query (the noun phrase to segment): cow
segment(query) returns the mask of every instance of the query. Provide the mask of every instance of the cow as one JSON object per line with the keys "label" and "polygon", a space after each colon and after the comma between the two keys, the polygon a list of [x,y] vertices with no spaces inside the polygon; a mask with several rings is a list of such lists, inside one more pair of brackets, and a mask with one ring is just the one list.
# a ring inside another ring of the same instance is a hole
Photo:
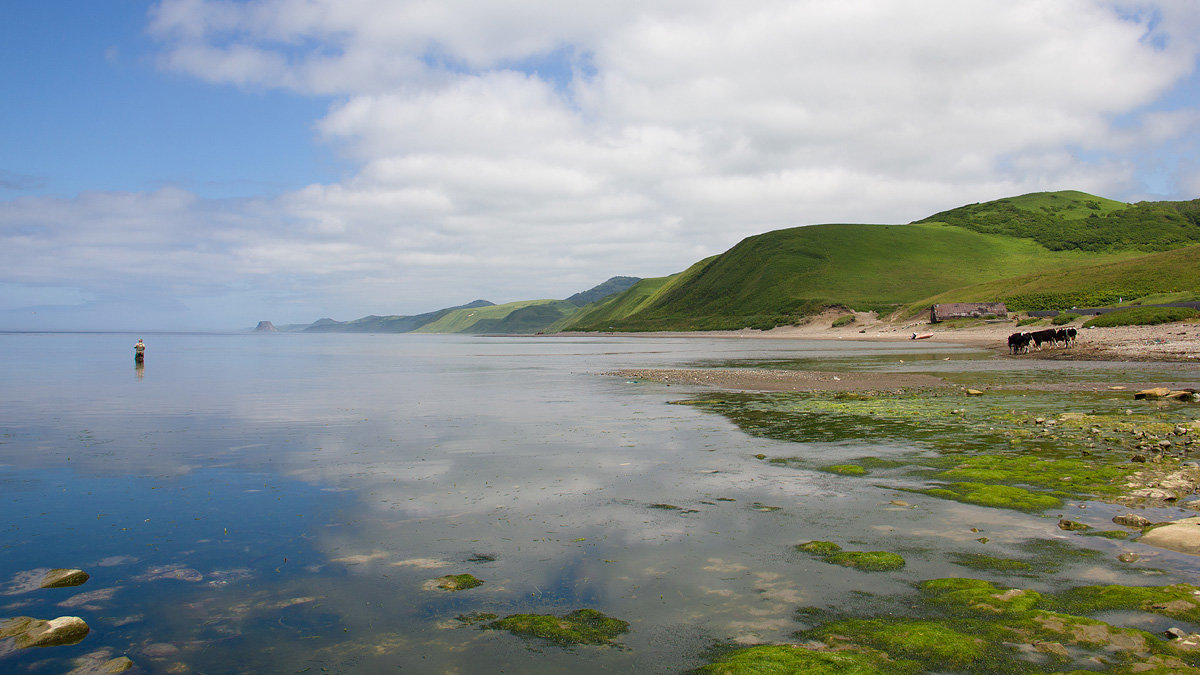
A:
{"label": "cow", "polygon": [[1043,329],[1045,330],[1036,331],[1031,334],[1033,343],[1036,348],[1040,350],[1043,344],[1049,344],[1054,347],[1056,340],[1056,333],[1055,329]]}
{"label": "cow", "polygon": [[1024,353],[1028,352],[1031,339],[1031,334],[1026,332],[1018,332],[1010,335],[1008,339],[1008,346],[1012,354]]}
{"label": "cow", "polygon": [[1077,340],[1078,332],[1075,328],[1052,328],[1031,332],[1020,332],[1011,334],[1008,338],[1008,346],[1011,354],[1028,353],[1031,346],[1041,350],[1043,345],[1070,347]]}

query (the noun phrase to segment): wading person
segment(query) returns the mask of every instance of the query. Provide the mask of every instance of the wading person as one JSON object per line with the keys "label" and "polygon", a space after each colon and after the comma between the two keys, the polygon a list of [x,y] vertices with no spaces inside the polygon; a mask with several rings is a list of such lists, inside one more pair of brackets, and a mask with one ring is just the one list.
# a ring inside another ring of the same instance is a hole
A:
{"label": "wading person", "polygon": [[135,350],[135,362],[140,363],[144,362],[145,346],[142,339],[139,338],[134,348]]}

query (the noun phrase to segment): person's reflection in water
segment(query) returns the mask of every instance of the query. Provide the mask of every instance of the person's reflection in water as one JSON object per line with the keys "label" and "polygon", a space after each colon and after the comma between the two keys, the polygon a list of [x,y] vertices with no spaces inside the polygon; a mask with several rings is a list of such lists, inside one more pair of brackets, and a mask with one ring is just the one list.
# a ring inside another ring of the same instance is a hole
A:
{"label": "person's reflection in water", "polygon": [[144,361],[135,361],[135,372],[138,380],[142,380],[144,376],[144,372],[145,366]]}

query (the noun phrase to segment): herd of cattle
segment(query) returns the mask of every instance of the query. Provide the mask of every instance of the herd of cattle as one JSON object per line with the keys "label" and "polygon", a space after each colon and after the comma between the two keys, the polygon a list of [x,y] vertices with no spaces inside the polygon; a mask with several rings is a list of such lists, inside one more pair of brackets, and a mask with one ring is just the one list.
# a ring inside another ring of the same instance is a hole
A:
{"label": "herd of cattle", "polygon": [[1039,350],[1045,345],[1069,347],[1076,341],[1078,331],[1074,328],[1060,328],[1056,329],[1046,329],[1033,332],[1021,332],[1010,335],[1008,339],[1009,350],[1013,354],[1027,353],[1033,347]]}

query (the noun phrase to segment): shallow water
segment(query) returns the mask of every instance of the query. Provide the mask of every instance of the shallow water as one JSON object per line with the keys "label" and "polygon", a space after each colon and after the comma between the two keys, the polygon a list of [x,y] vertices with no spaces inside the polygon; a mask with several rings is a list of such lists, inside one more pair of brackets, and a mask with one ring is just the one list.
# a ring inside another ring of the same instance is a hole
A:
{"label": "shallow water", "polygon": [[[946,373],[988,373],[989,355],[940,345],[649,338],[482,338],[399,335],[0,334],[0,617],[78,615],[93,629],[79,645],[0,653],[0,671],[59,672],[84,655],[129,656],[143,672],[679,672],[701,664],[711,643],[784,641],[798,628],[797,608],[867,609],[903,605],[915,581],[944,576],[990,577],[955,563],[954,552],[1026,557],[1029,543],[1047,539],[1099,555],[1063,556],[1057,573],[1019,581],[1024,587],[1047,588],[1070,583],[1170,583],[1198,571],[1189,556],[1152,552],[1134,567],[1113,561],[1130,543],[1064,534],[1055,527],[1058,514],[1027,514],[972,506],[896,491],[919,478],[861,479],[761,461],[754,456],[838,459],[929,452],[921,438],[851,434],[831,440],[799,440],[748,433],[725,416],[670,403],[704,390],[625,380],[601,374],[619,368],[791,363],[833,369],[890,369],[901,359]],[[456,621],[471,612],[562,614],[588,606],[632,624],[615,646],[562,647]],[[871,574],[837,567],[792,549],[811,539],[835,540],[849,550],[892,550],[909,562],[900,572]],[[82,567],[92,578],[77,589],[27,590],[21,573],[53,567]],[[429,579],[468,572],[485,581],[479,588],[453,593],[426,587]],[[1105,520],[1118,511],[1104,504],[1073,504],[1074,516]],[[149,344],[145,369],[135,369],[130,349],[138,336]]]}

